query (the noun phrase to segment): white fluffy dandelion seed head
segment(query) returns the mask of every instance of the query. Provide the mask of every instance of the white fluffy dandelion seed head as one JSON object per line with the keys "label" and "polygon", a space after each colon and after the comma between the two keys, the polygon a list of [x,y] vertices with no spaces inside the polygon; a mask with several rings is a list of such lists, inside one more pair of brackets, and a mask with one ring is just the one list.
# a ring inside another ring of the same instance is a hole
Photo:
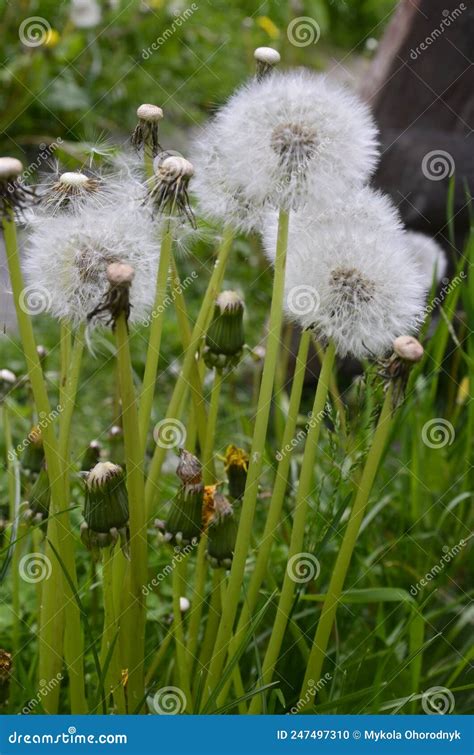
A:
{"label": "white fluffy dandelion seed head", "polygon": [[20,160],[15,158],[7,157],[0,157],[0,180],[5,180],[18,178],[23,171],[23,166]]}
{"label": "white fluffy dandelion seed head", "polygon": [[[208,168],[195,189],[202,203],[208,205],[220,199],[216,196],[225,188],[226,195],[240,195],[242,205],[295,209],[310,197],[321,199],[331,192],[333,185],[343,185],[349,190],[364,184],[375,168],[377,157],[377,129],[367,106],[352,93],[320,75],[303,70],[291,72],[275,72],[260,81],[253,80],[240,89],[218,113],[197,142],[196,172]],[[210,160],[215,164],[209,171]]]}
{"label": "white fluffy dandelion seed head", "polygon": [[146,103],[138,107],[136,112],[138,119],[147,122],[155,123],[163,118],[163,110],[159,107],[155,105]]}
{"label": "white fluffy dandelion seed head", "polygon": [[[291,216],[290,225],[298,233],[298,237],[305,236],[308,247],[312,246],[316,255],[319,249],[318,236],[320,227],[331,223],[337,226],[340,222],[347,228],[370,228],[374,232],[390,234],[403,231],[404,227],[397,208],[386,194],[368,187],[363,187],[353,192],[346,192],[342,186],[339,191],[316,202],[311,198]],[[278,212],[268,211],[264,217],[265,237],[264,251],[269,260],[274,263],[276,251],[276,238],[278,219]],[[296,245],[290,245],[287,257],[287,267],[298,263],[298,258],[294,259],[294,255],[299,253]],[[270,235],[274,235],[275,243],[269,243]]]}
{"label": "white fluffy dandelion seed head", "polygon": [[256,61],[272,66],[276,65],[280,62],[281,58],[280,54],[274,48],[268,47],[257,47],[254,52],[254,57]]}
{"label": "white fluffy dandelion seed head", "polygon": [[70,321],[74,325],[87,321],[87,316],[100,305],[110,286],[107,276],[108,266],[113,263],[123,263],[132,267],[136,273],[130,289],[131,323],[145,320],[153,304],[155,280],[159,254],[155,227],[148,208],[129,196],[122,196],[102,207],[93,202],[85,203],[81,211],[70,215],[61,213],[51,217],[35,216],[30,223],[30,230],[24,267],[28,284],[48,293],[47,299],[49,312],[56,318]]}
{"label": "white fluffy dandelion seed head", "polygon": [[[404,242],[404,234],[396,230],[390,233],[380,228],[374,228],[365,221],[349,222],[342,216],[337,222],[321,223],[313,235],[307,232],[307,222],[300,214],[290,222],[288,260],[285,284],[285,304],[288,315],[305,328],[312,327],[319,337],[334,341],[338,353],[342,356],[351,355],[357,358],[382,356],[392,348],[393,341],[400,335],[416,331],[418,323],[422,321],[422,313],[426,288]],[[267,226],[265,244],[268,249],[274,248],[276,240],[276,226]],[[305,305],[301,306],[301,295],[306,292]]]}
{"label": "white fluffy dandelion seed head", "polygon": [[431,237],[423,233],[411,231],[406,231],[406,241],[413,258],[419,268],[427,287],[430,288],[435,277],[438,283],[444,276],[447,268],[447,259],[444,251],[440,245]]}
{"label": "white fluffy dandelion seed head", "polygon": [[214,127],[211,122],[198,137],[194,140],[191,157],[196,173],[191,186],[191,192],[197,201],[200,214],[214,223],[227,225],[239,231],[246,233],[260,230],[263,218],[263,208],[249,201],[242,188],[237,186],[226,179],[222,152],[219,146]]}

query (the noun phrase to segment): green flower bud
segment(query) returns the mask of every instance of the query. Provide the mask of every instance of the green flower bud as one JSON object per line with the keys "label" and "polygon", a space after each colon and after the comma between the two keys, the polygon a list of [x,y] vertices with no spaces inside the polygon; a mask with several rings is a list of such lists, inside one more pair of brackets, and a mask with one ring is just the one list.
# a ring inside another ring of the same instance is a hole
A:
{"label": "green flower bud", "polygon": [[112,546],[120,539],[125,554],[127,555],[127,549],[129,536],[128,529],[129,510],[128,505],[128,497],[123,469],[118,465],[108,462],[98,462],[85,476],[85,498],[84,517],[85,521],[81,527],[81,537],[85,545],[97,555],[100,548]]}
{"label": "green flower bud", "polygon": [[206,336],[206,348],[204,354],[204,359],[208,367],[222,369],[235,366],[241,358],[245,341],[243,323],[244,305],[240,296],[235,291],[223,291],[217,298],[215,305],[213,320],[209,326]]}
{"label": "green flower bud", "polygon": [[44,458],[43,440],[40,426],[34,426],[29,433],[27,437],[27,443],[24,450],[22,458],[22,468],[29,473],[38,474],[43,466]]}
{"label": "green flower bud", "polygon": [[234,445],[229,445],[226,450],[225,457],[225,469],[227,476],[229,493],[232,499],[236,500],[240,500],[244,493],[246,484],[249,458],[248,454],[244,450],[239,448]]}
{"label": "green flower bud", "polygon": [[224,495],[216,492],[214,496],[214,511],[209,523],[207,531],[208,536],[207,553],[208,558],[211,564],[215,568],[231,569],[237,534],[237,522],[235,518],[233,507]]}
{"label": "green flower bud", "polygon": [[187,545],[200,538],[203,527],[202,520],[204,489],[202,482],[202,468],[198,459],[187,451],[181,450],[177,470],[177,474],[182,482],[182,486],[172,501],[170,511],[164,526],[164,536],[166,541],[173,542],[180,547]]}

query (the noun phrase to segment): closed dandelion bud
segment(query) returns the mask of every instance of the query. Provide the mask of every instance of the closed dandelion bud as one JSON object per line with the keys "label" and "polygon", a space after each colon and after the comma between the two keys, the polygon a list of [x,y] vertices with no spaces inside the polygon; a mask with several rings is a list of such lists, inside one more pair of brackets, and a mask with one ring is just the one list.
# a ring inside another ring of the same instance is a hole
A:
{"label": "closed dandelion bud", "polygon": [[241,357],[245,341],[243,324],[244,304],[240,296],[235,291],[223,291],[217,298],[215,305],[213,318],[206,333],[204,358],[207,365],[212,368],[222,369],[235,366]]}
{"label": "closed dandelion bud", "polygon": [[268,47],[259,47],[254,52],[254,58],[256,62],[256,75],[258,80],[261,80],[267,76],[280,61],[281,57],[276,49]]}
{"label": "closed dandelion bud", "polygon": [[20,179],[23,169],[23,165],[18,159],[9,157],[0,157],[0,219],[8,217],[14,211],[21,211],[25,209],[27,205],[29,197],[33,196],[33,192],[21,184]]}
{"label": "closed dandelion bud", "polygon": [[233,507],[224,495],[216,493],[214,497],[214,512],[208,526],[207,531],[208,536],[207,553],[208,558],[211,564],[215,568],[231,569],[237,534],[237,522],[235,518]]}
{"label": "closed dandelion bud", "polygon": [[0,705],[4,703],[8,698],[11,677],[13,669],[12,654],[3,649],[0,649]]}
{"label": "closed dandelion bud", "polygon": [[161,149],[158,138],[158,125],[163,116],[163,112],[161,108],[152,104],[143,104],[137,108],[137,114],[138,122],[131,138],[132,145],[138,150],[144,148],[148,148],[153,156],[157,154]]}
{"label": "closed dandelion bud", "polygon": [[99,462],[85,476],[85,493],[84,522],[81,528],[81,537],[86,546],[96,553],[101,548],[113,545],[120,539],[123,550],[127,554],[128,538],[128,521],[129,517],[128,498],[124,472],[121,466],[108,462]]}
{"label": "closed dandelion bud", "polygon": [[395,354],[407,362],[418,362],[422,359],[424,352],[423,346],[421,344],[417,339],[412,336],[400,336],[394,340],[393,347]]}
{"label": "closed dandelion bud", "polygon": [[25,518],[35,524],[39,524],[48,517],[51,496],[49,478],[44,463],[31,489],[28,500],[28,507],[25,513]]}
{"label": "closed dandelion bud", "polygon": [[240,500],[244,493],[246,484],[249,458],[248,454],[244,450],[239,448],[234,445],[229,445],[226,450],[225,459],[225,469],[227,476],[229,493],[231,498],[235,500]]}
{"label": "closed dandelion bud", "polygon": [[184,449],[180,449],[179,461],[176,470],[176,474],[186,488],[190,488],[196,486],[201,486],[202,482],[202,466],[198,458]]}
{"label": "closed dandelion bud", "polygon": [[102,448],[100,443],[96,440],[92,440],[87,448],[82,460],[81,466],[82,470],[87,471],[91,470],[95,465],[99,462]]}
{"label": "closed dandelion bud", "polygon": [[166,541],[173,542],[179,547],[188,545],[199,538],[203,529],[202,518],[204,487],[202,483],[202,470],[199,459],[183,449],[180,453],[180,459],[177,470],[177,474],[181,481],[182,485],[172,501],[170,511],[164,526],[164,536]]}
{"label": "closed dandelion bud", "polygon": [[29,473],[38,474],[42,467],[44,459],[44,454],[42,434],[40,426],[34,426],[28,434],[27,439],[27,443],[22,458],[22,468]]}

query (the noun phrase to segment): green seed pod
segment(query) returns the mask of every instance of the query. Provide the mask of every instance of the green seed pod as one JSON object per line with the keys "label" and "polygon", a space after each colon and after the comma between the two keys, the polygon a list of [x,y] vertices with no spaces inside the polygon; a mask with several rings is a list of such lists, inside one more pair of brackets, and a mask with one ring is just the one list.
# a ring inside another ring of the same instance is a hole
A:
{"label": "green seed pod", "polygon": [[204,358],[208,367],[222,369],[235,366],[241,357],[245,341],[243,324],[244,304],[240,296],[235,291],[223,291],[217,298],[215,305],[213,318],[206,334]]}
{"label": "green seed pod", "polygon": [[99,462],[85,475],[85,493],[84,522],[81,528],[81,537],[85,545],[97,554],[97,549],[113,545],[120,539],[125,553],[128,542],[128,522],[129,516],[128,497],[123,469],[118,465],[108,462]]}
{"label": "green seed pod", "polygon": [[244,450],[239,448],[234,445],[229,445],[226,450],[225,457],[225,469],[228,481],[228,486],[230,497],[234,500],[240,500],[244,493],[246,484],[249,458],[248,454]]}
{"label": "green seed pod", "polygon": [[230,569],[232,565],[232,561],[234,553],[237,534],[237,523],[232,506],[225,496],[219,493],[215,493],[214,498],[214,512],[208,526],[207,532],[208,536],[207,553],[208,558],[211,564],[215,568],[223,568]]}
{"label": "green seed pod", "polygon": [[43,440],[40,426],[33,426],[27,437],[27,443],[24,450],[21,462],[23,470],[24,470],[30,474],[38,474],[43,466],[44,458]]}
{"label": "green seed pod", "polygon": [[50,491],[50,486],[48,474],[44,463],[31,489],[28,500],[28,507],[25,513],[26,519],[36,523],[40,523],[48,517],[51,496]]}

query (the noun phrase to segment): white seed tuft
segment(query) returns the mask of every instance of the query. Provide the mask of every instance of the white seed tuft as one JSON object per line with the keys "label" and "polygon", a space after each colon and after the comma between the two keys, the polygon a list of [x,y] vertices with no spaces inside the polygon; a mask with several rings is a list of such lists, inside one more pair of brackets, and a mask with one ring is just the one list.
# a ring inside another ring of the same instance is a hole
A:
{"label": "white seed tuft", "polygon": [[23,171],[23,166],[20,160],[15,158],[7,157],[0,157],[0,180],[16,179],[20,176]]}

